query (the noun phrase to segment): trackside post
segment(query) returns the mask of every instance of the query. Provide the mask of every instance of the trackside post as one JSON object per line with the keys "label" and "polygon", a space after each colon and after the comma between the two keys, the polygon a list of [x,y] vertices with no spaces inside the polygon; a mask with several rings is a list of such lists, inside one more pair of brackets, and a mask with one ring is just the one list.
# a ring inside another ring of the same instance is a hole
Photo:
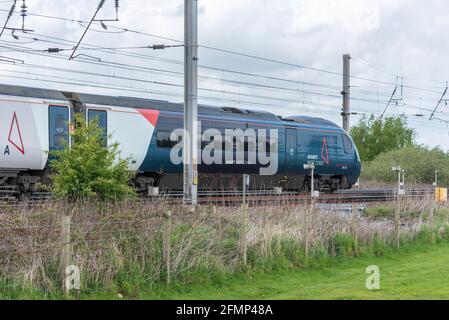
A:
{"label": "trackside post", "polygon": [[247,264],[247,247],[248,217],[248,209],[249,209],[247,204],[243,204],[241,210],[241,220],[240,241],[240,251],[242,258],[243,265],[246,266]]}
{"label": "trackside post", "polygon": [[355,246],[356,248],[358,245],[358,236],[357,232],[358,224],[358,208],[357,204],[353,203],[352,205],[351,222],[351,233],[353,234]]}
{"label": "trackside post", "polygon": [[71,226],[71,216],[67,214],[63,214],[61,217],[61,231],[62,241],[61,264],[61,275],[63,287],[63,291],[66,296],[70,293],[70,287],[66,283],[67,277],[67,273],[66,275],[68,269],[71,264],[71,236],[70,232]]}
{"label": "trackside post", "polygon": [[401,179],[403,172],[401,166],[397,166],[399,167],[393,167],[392,170],[398,173],[398,188],[396,197],[395,218],[395,241],[398,248],[400,247],[400,219],[401,201],[401,197],[404,193],[404,189],[402,189],[403,184],[401,180]]}
{"label": "trackside post", "polygon": [[163,218],[163,257],[165,261],[166,267],[166,274],[167,272],[166,279],[168,285],[169,285],[171,281],[171,249],[172,227],[172,211],[168,211],[164,213]]}

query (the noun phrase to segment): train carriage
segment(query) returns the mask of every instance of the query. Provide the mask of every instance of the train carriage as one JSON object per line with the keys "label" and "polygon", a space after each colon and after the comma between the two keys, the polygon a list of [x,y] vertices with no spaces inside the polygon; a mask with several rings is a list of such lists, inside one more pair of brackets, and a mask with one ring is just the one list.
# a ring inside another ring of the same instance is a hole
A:
{"label": "train carriage", "polygon": [[[115,97],[3,85],[0,86],[0,186],[18,185],[23,192],[33,190],[33,186],[40,181],[48,184],[48,151],[60,148],[70,142],[69,125],[75,113],[80,113],[89,121],[96,118],[106,137],[119,142],[123,157],[129,158],[129,169],[138,173],[133,182],[139,190],[147,192],[151,187],[158,187],[163,190],[182,190],[182,163],[173,163],[170,154],[179,141],[171,141],[171,132],[183,126],[183,105],[164,101],[122,97]],[[327,120],[302,116],[283,118],[270,113],[229,107],[213,107],[200,105],[198,110],[202,134],[212,129],[224,136],[222,141],[230,140],[231,148],[223,150],[221,162],[208,164],[201,161],[199,167],[201,189],[232,189],[241,187],[239,177],[244,173],[252,175],[252,188],[257,189],[279,187],[289,190],[306,190],[310,188],[309,172],[303,168],[303,164],[313,162],[316,166],[316,188],[325,191],[332,191],[342,188],[349,188],[357,181],[361,167],[357,150],[349,136],[338,126]],[[226,134],[227,130],[243,133],[250,132],[276,132],[275,146],[268,143],[263,151],[277,157],[276,171],[269,175],[260,175],[261,170],[270,165],[249,161],[255,153],[260,154],[259,135],[254,138],[255,149],[250,147],[250,139],[229,138]],[[199,141],[199,159],[202,160],[201,153],[211,141]],[[237,158],[237,150],[243,151],[243,161]]]}

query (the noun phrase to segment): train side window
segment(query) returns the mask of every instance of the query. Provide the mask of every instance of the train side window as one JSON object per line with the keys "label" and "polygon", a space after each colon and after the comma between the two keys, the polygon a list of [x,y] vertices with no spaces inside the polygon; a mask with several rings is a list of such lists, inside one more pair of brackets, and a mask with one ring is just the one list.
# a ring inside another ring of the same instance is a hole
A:
{"label": "train side window", "polygon": [[353,147],[352,142],[345,134],[343,137],[343,143],[344,151],[346,154],[350,154],[353,150]]}
{"label": "train side window", "polygon": [[69,141],[69,123],[70,119],[69,112],[69,108],[65,106],[49,106],[49,150],[59,150],[68,145]]}
{"label": "train side window", "polygon": [[172,148],[180,142],[182,138],[180,136],[177,143],[177,141],[171,141],[170,138],[171,132],[169,131],[165,131],[161,130],[157,132],[157,146],[160,148]]}
{"label": "train side window", "polygon": [[103,146],[107,147],[107,133],[108,135],[107,128],[107,111],[103,110],[95,110],[91,109],[89,110],[88,111],[88,121],[90,122],[92,121],[96,121],[99,127],[102,131],[102,140]]}
{"label": "train side window", "polygon": [[332,151],[336,153],[338,149],[338,143],[337,136],[328,136],[327,138],[327,142],[329,151]]}

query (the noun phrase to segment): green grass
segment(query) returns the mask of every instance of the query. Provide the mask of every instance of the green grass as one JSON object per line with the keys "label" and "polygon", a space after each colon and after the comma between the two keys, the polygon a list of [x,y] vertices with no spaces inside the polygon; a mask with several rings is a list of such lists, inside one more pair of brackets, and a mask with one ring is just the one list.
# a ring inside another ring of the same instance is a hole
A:
{"label": "green grass", "polygon": [[[279,258],[267,263],[266,268],[259,266],[262,261],[242,272],[213,272],[209,270],[199,271],[186,275],[183,280],[177,279],[168,287],[160,283],[149,282],[140,274],[128,271],[122,275],[116,285],[117,290],[99,291],[82,292],[80,296],[69,297],[75,299],[177,299],[182,300],[201,299],[227,299],[231,300],[254,299],[404,299],[449,299],[449,242],[438,237],[436,233],[424,228],[418,237],[413,241],[403,241],[400,251],[378,240],[358,254],[349,238],[341,235],[332,240],[332,251],[339,255],[323,257],[319,255],[304,264],[288,263]],[[0,281],[0,299],[62,299],[59,293],[50,294],[33,290],[26,290],[14,284]],[[369,265],[377,265],[380,269],[381,275],[380,290],[372,291],[366,289],[365,284],[368,275],[364,272]]]}
{"label": "green grass", "polygon": [[[445,243],[413,249],[400,254],[392,253],[382,257],[366,257],[338,262],[333,266],[317,270],[284,271],[267,274],[257,274],[253,276],[240,275],[229,279],[219,286],[199,284],[180,289],[161,290],[156,292],[144,294],[139,298],[148,299],[449,299],[449,244]],[[368,265],[378,265],[381,273],[380,290],[370,291],[365,288],[366,277],[365,270]]]}
{"label": "green grass", "polygon": [[[388,299],[449,299],[449,243],[444,242],[431,245],[425,245],[406,247],[398,251],[391,249],[382,256],[367,255],[362,257],[351,259],[346,258],[336,259],[325,267],[320,267],[313,269],[282,270],[265,273],[244,273],[217,279],[213,279],[206,274],[199,274],[192,280],[193,284],[183,285],[175,283],[169,287],[162,285],[149,288],[136,288],[136,293],[131,296],[125,295],[124,299],[143,299],[198,300],[218,299],[233,300],[276,299],[297,300],[330,299],[334,300],[353,299],[365,299],[369,300]],[[381,271],[380,290],[372,291],[366,289],[365,282],[368,275],[364,272],[369,265],[377,265]],[[36,292],[19,290],[14,293],[10,292],[7,296],[0,295],[0,299],[57,299],[62,297],[42,294]],[[97,292],[70,298],[89,299],[120,299],[118,293]]]}

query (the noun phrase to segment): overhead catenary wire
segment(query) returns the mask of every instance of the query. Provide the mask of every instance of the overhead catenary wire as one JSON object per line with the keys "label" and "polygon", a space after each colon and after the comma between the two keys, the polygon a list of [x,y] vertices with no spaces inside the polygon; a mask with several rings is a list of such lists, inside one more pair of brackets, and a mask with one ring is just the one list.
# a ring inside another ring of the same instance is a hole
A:
{"label": "overhead catenary wire", "polygon": [[[270,80],[276,80],[288,82],[295,82],[287,79],[283,79],[279,78],[266,76],[250,73],[245,73],[233,70],[221,68],[205,66],[200,65],[199,67],[205,69],[237,74],[254,77],[266,78],[270,78]],[[145,59],[156,60],[169,63],[180,64],[184,63],[181,61],[165,59],[157,57],[145,55],[126,52],[121,52],[116,54],[132,56],[141,58]],[[309,83],[302,81],[295,81],[299,84],[314,86],[318,86],[336,89],[339,88],[336,86],[331,86],[320,84],[313,83]],[[420,96],[407,96],[407,98],[417,99],[425,101],[432,101],[437,100],[430,98],[424,98]],[[376,95],[380,92],[375,92],[364,90],[359,90],[355,89],[352,91]],[[38,36],[46,37],[54,39],[58,39],[64,42],[70,42],[70,40],[54,37],[46,35],[40,35]],[[99,50],[104,51],[100,46],[89,45]],[[412,86],[410,89],[414,89]]]}
{"label": "overhead catenary wire", "polygon": [[[231,99],[224,100],[226,99],[221,99],[221,101],[227,101],[229,102],[241,104],[242,102],[238,100],[229,100]],[[273,104],[269,104],[255,103],[249,103],[249,104],[254,105],[258,105],[273,106]],[[213,100],[218,101],[216,100],[220,101],[219,99],[211,97],[207,97],[208,100]],[[308,104],[310,104],[310,102],[305,103]],[[248,102],[244,102],[246,103],[248,104]],[[87,62],[86,60],[85,62]],[[89,62],[91,62],[90,60]],[[131,89],[130,91],[132,91]]]}
{"label": "overhead catenary wire", "polygon": [[[74,85],[79,86],[86,87],[86,85],[92,87],[135,92],[148,93],[165,94],[163,95],[182,97],[182,93],[177,95],[171,92],[164,92],[152,91],[141,88],[140,89],[129,87],[123,87],[112,85],[113,86],[103,85],[95,85],[94,82],[87,82],[81,79],[79,83],[72,81],[68,82],[59,80],[58,81],[48,80],[41,78],[19,77],[13,77],[18,79],[31,80],[43,81],[51,83],[64,84]],[[263,106],[268,106],[277,110],[283,110],[281,109],[292,110],[297,110],[297,108],[290,106],[284,106],[277,104],[272,104],[262,103],[250,101],[246,101],[231,99],[218,98],[216,97],[200,96],[200,98],[213,101],[232,102],[238,104],[251,105],[252,107]],[[336,114],[330,110],[326,112],[321,110],[317,110],[315,109],[307,111],[307,107],[305,110],[307,112],[313,112],[313,114],[334,115]],[[310,106],[318,106],[322,107],[326,105],[311,103]],[[365,113],[359,111],[359,115],[364,115]],[[9,77],[4,75],[0,75],[0,77]],[[50,76],[48,77],[52,78],[55,76]]]}
{"label": "overhead catenary wire", "polygon": [[[291,89],[271,86],[263,85],[258,85],[258,84],[239,81],[222,79],[214,78],[222,82],[228,82],[237,85],[242,85],[255,88],[272,89],[289,91],[292,93],[304,93],[312,95],[335,98],[337,99],[341,98],[337,95],[335,95],[324,93],[307,91],[298,89]],[[363,99],[354,97],[353,100],[358,101],[362,101],[372,103],[376,103],[383,102],[378,100],[378,101],[366,99]],[[182,73],[180,72],[176,72],[174,73],[181,77]],[[201,77],[203,78],[207,78],[212,79],[209,77]],[[134,66],[129,65],[127,66],[132,67]],[[107,61],[103,61],[104,64]],[[418,108],[422,110],[424,109],[422,108]],[[138,67],[139,66],[135,66],[133,67]]]}
{"label": "overhead catenary wire", "polygon": [[[123,29],[124,30],[131,32],[135,32],[141,34],[143,34],[154,37],[167,39],[173,41],[179,41],[179,40],[163,37],[158,36],[143,32],[140,32],[135,30]],[[107,62],[105,65],[115,66],[114,65],[113,62]],[[378,83],[388,84],[392,84],[391,83],[385,82],[383,82],[375,80]],[[218,71],[217,68],[213,67],[212,66],[210,70]],[[130,68],[134,68],[139,69],[139,66],[130,66]],[[71,20],[69,19],[61,18],[61,20]],[[423,88],[415,88],[416,90],[420,90]],[[234,79],[236,86],[238,81],[235,81]],[[363,78],[359,77],[358,78],[363,80]],[[410,86],[410,88],[414,88],[413,87]],[[228,72],[229,71],[225,71],[223,72]],[[215,48],[213,49],[217,49],[219,48]],[[124,67],[123,65],[120,67]],[[223,71],[223,69],[219,69],[221,70]],[[116,28],[121,28],[119,27],[118,27]],[[374,80],[374,79],[372,79],[370,80]],[[261,88],[263,86],[262,84]],[[403,106],[406,107],[406,105]]]}
{"label": "overhead catenary wire", "polygon": [[[340,76],[342,76],[342,73],[318,68],[310,67],[302,65],[269,58],[262,57],[236,51],[224,49],[206,45],[199,45],[199,47],[211,50],[219,51],[225,53],[244,56],[251,58],[262,60],[269,62],[293,66],[303,69]],[[183,41],[169,37],[157,35],[146,32],[111,25],[107,25],[107,27],[128,32],[147,36],[155,38],[162,39],[179,43],[183,43]],[[66,18],[48,15],[38,14],[33,14],[29,13],[30,16],[42,17],[43,18],[74,22],[89,23],[89,21],[77,20]],[[351,75],[351,78],[366,81],[382,84],[393,85],[396,84],[392,82],[384,81]],[[436,91],[417,87],[408,85],[404,85],[404,88],[408,88],[435,93]]]}
{"label": "overhead catenary wire", "polygon": [[17,1],[18,0],[13,0],[13,3],[10,10],[9,9],[8,15],[2,29],[0,33],[0,38],[1,38],[6,28],[9,21],[14,13]]}
{"label": "overhead catenary wire", "polygon": [[105,2],[105,0],[100,0],[100,1],[95,12],[93,16],[89,22],[88,26],[85,28],[84,32],[76,45],[73,49],[73,51],[69,59],[70,60],[72,60],[78,48],[88,31],[91,25],[99,12],[103,6]]}
{"label": "overhead catenary wire", "polygon": [[448,82],[446,82],[446,87],[441,97],[432,113],[429,119],[430,120],[432,120],[439,106],[442,102],[446,95],[448,91]]}
{"label": "overhead catenary wire", "polygon": [[[310,86],[314,86],[326,88],[338,89],[340,87],[307,82],[301,81],[297,81],[270,76],[266,76],[258,74],[250,73],[227,69],[207,66],[200,65],[198,66],[202,69],[212,70],[220,72],[224,72],[232,74],[238,74],[240,75],[267,79],[299,84],[304,85]],[[126,52],[120,52],[116,54],[138,57],[145,59],[155,60],[164,62],[177,64],[182,65],[183,61],[178,61],[145,55]],[[436,101],[435,99],[429,98],[424,98],[421,96],[407,96],[408,99],[416,99],[424,101]],[[374,95],[378,95],[380,93],[371,91],[354,89],[353,91],[356,92],[365,93]],[[40,36],[47,37],[60,40],[64,42],[70,42],[69,40],[53,37],[45,35],[38,35]],[[103,49],[99,46],[95,46],[89,45],[101,51],[106,51]],[[223,81],[227,81],[224,78]]]}
{"label": "overhead catenary wire", "polygon": [[[241,94],[237,92],[231,92],[224,90],[216,90],[204,88],[199,89],[203,91],[208,91],[212,92],[229,94],[240,95],[248,97],[262,98],[267,99],[272,99],[271,97],[258,95]],[[125,80],[132,80],[140,82],[147,82],[136,78],[128,78],[108,75],[100,74],[103,76],[114,78],[119,78]],[[173,86],[173,84],[161,82],[151,82],[151,83],[163,85]],[[371,103],[375,103],[378,101],[372,101],[365,99],[353,99]],[[279,100],[285,101],[294,102],[298,103],[298,101],[294,101],[292,100],[279,98]],[[88,63],[92,63],[97,64],[97,62],[89,61],[80,60],[81,62]],[[72,71],[71,69],[63,70],[60,68],[58,69],[61,71],[73,72]],[[322,96],[326,96],[336,98],[340,98],[337,96],[332,96],[323,94]],[[44,69],[48,69],[47,67],[43,66],[37,66]],[[305,92],[309,94],[315,94],[312,92]],[[58,57],[61,59],[66,59],[62,57]],[[91,75],[93,73],[85,73]],[[178,87],[182,87],[181,85],[177,85]],[[422,109],[421,107],[416,109]],[[411,107],[414,108],[416,107]]]}

